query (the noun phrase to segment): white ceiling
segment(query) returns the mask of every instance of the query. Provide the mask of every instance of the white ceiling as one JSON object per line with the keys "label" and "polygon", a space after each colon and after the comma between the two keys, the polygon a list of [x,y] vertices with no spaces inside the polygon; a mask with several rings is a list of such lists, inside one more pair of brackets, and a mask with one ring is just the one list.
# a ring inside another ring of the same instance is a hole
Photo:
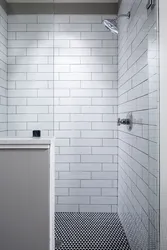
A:
{"label": "white ceiling", "polygon": [[9,2],[13,3],[11,2],[15,3],[13,2],[22,3],[54,3],[52,2],[57,3],[116,3],[119,1],[117,0],[7,0],[7,2]]}

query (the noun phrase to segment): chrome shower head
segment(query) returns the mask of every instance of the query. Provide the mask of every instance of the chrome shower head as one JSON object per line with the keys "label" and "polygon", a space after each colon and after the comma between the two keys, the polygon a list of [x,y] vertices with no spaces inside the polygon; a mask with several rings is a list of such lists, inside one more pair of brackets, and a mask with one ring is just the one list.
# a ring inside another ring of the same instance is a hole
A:
{"label": "chrome shower head", "polygon": [[117,20],[115,19],[107,19],[103,21],[104,24],[106,28],[112,32],[112,33],[117,34],[118,34]]}
{"label": "chrome shower head", "polygon": [[129,20],[130,16],[130,12],[126,13],[128,14],[122,14],[116,17],[118,18],[114,19],[105,19],[103,22],[103,23],[107,29],[111,31],[112,33],[117,34],[119,33],[118,28],[118,22],[117,22],[120,17],[127,17]]}

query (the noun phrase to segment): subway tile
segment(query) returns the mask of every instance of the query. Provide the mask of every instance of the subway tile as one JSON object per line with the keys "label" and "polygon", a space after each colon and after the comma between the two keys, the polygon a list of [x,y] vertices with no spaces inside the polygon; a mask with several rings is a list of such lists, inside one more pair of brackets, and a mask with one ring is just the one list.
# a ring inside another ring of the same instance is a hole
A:
{"label": "subway tile", "polygon": [[36,49],[37,45],[37,40],[33,40],[29,41],[29,40],[24,39],[22,40],[8,40],[8,47],[10,48],[14,47],[12,48],[26,48],[35,47]]}
{"label": "subway tile", "polygon": [[92,48],[92,55],[95,56],[110,56],[108,55],[113,56],[117,56],[118,53],[116,48]]}
{"label": "subway tile", "polygon": [[106,98],[99,97],[101,98],[92,98],[92,105],[105,105],[103,106],[108,105],[117,105],[117,97],[111,98],[104,97]]}
{"label": "subway tile", "polygon": [[8,18],[8,23],[11,24],[18,24],[21,23],[19,24],[29,23],[27,24],[32,23],[37,23],[37,16],[35,15],[9,15]]}
{"label": "subway tile", "polygon": [[80,156],[78,155],[57,155],[56,158],[56,163],[67,163],[72,162],[70,163],[76,162],[80,162]]}
{"label": "subway tile", "polygon": [[114,137],[113,132],[112,130],[103,130],[105,131],[99,130],[95,130],[91,131],[82,131],[81,133],[81,137],[86,138],[112,138]]}
{"label": "subway tile", "polygon": [[9,23],[8,26],[8,30],[9,32],[13,32],[14,30],[14,32],[21,31],[26,31],[26,24],[18,24],[20,23],[15,24]]}
{"label": "subway tile", "polygon": [[33,39],[38,40],[48,39],[49,37],[49,36],[48,32],[17,32],[16,34],[16,38],[22,40],[20,39],[35,40]]}
{"label": "subway tile", "polygon": [[[81,88],[90,89],[112,89],[113,85],[112,81],[94,81],[90,80],[92,81],[81,81]],[[104,101],[107,99],[105,98],[97,98],[100,100]],[[94,102],[93,104],[94,99],[92,99],[92,104],[95,105]],[[108,101],[107,104],[108,105],[110,105]],[[111,97],[110,100],[112,101]],[[109,102],[109,99],[108,100]]]}
{"label": "subway tile", "polygon": [[107,172],[114,171],[118,171],[118,164],[114,163],[103,163],[102,165],[102,169],[105,173],[106,170]]}
{"label": "subway tile", "polygon": [[107,48],[110,47],[108,48],[112,47],[117,48],[118,46],[118,41],[116,40],[103,40],[102,42],[102,46],[106,48]]}
{"label": "subway tile", "polygon": [[93,147],[92,150],[92,154],[102,154],[106,155],[113,154],[117,154],[117,147],[106,147],[102,146],[104,147]]}
{"label": "subway tile", "polygon": [[37,65],[18,65],[20,66],[16,65],[8,65],[8,72],[11,73],[24,73],[37,72]]}
{"label": "subway tile", "polygon": [[11,122],[29,122],[27,121],[32,122],[37,121],[37,115],[35,114],[25,114],[24,116],[20,114],[12,114],[8,116],[8,121]]}
{"label": "subway tile", "polygon": [[38,20],[38,23],[43,23],[41,24],[50,23],[52,24],[54,21],[54,15],[50,14],[46,15],[48,14],[41,15],[43,14],[41,14],[37,16]]}
{"label": "subway tile", "polygon": [[8,97],[11,98],[18,97],[16,98],[23,97],[21,98],[30,97],[37,97],[37,91],[35,90],[8,90]]}
{"label": "subway tile", "polygon": [[52,23],[46,24],[47,23],[43,23],[41,24],[27,24],[27,29],[28,33],[30,31],[36,32],[53,31],[54,25]]}
{"label": "subway tile", "polygon": [[118,72],[118,66],[116,65],[111,65],[113,66],[109,65],[103,65],[103,72],[107,72],[108,73],[109,72],[114,73]]}
{"label": "subway tile", "polygon": [[113,64],[113,59],[112,57],[98,56],[84,56],[86,57],[81,57],[81,64],[101,64],[99,65],[106,64]]}
{"label": "subway tile", "polygon": [[111,171],[113,172],[105,172],[101,173],[101,172],[96,173],[98,172],[93,172],[92,175],[92,180],[95,180],[93,179],[98,180],[102,180],[100,179],[105,180],[117,180],[118,179],[118,175],[117,172]]}
{"label": "subway tile", "polygon": [[[106,122],[102,121],[104,122],[92,122],[92,130],[117,130],[117,123],[115,122],[116,123],[112,122]],[[103,141],[103,146],[106,142],[106,144],[108,147],[110,142],[112,145],[115,144],[115,143],[114,139],[105,139],[105,141]],[[107,143],[108,141],[108,145]],[[113,144],[112,143],[113,141]]]}
{"label": "subway tile", "polygon": [[17,109],[17,113],[20,114],[30,114],[34,113],[41,114],[48,113],[48,107],[46,106],[18,106]]}
{"label": "subway tile", "polygon": [[46,72],[44,73],[53,73],[54,72],[53,65],[38,65],[38,72],[42,73]]}
{"label": "subway tile", "polygon": [[57,48],[69,48],[70,47],[70,43],[69,40],[54,40],[54,47]]}
{"label": "subway tile", "polygon": [[76,122],[83,122],[98,121],[102,121],[102,115],[100,114],[71,114],[71,121]]}
{"label": "subway tile", "polygon": [[[27,129],[30,130],[38,129],[43,130],[53,130],[53,122],[46,121],[44,122],[28,122],[27,125]],[[33,112],[31,113],[35,113],[36,112]],[[41,113],[39,112],[38,112],[37,113]]]}
{"label": "subway tile", "polygon": [[70,195],[73,196],[87,196],[89,193],[89,196],[100,196],[101,192],[101,189],[99,188],[70,188]]}
{"label": "subway tile", "polygon": [[99,163],[70,163],[70,171],[73,172],[101,172],[101,164]]}
{"label": "subway tile", "polygon": [[16,64],[20,65],[19,64],[27,65],[31,64],[29,65],[38,64],[46,64],[48,63],[48,59],[47,56],[33,57],[35,56],[26,57],[22,56],[24,57],[16,57]]}
{"label": "subway tile", "polygon": [[90,114],[88,113],[94,114],[98,114],[103,113],[101,114],[108,113],[113,113],[113,107],[111,106],[83,106],[81,110],[81,113]]}
{"label": "subway tile", "polygon": [[70,66],[68,65],[54,65],[54,70],[52,65],[51,64],[52,68],[52,71],[56,72],[60,72],[58,73],[63,72],[70,72]]}
{"label": "subway tile", "polygon": [[27,73],[27,80],[31,81],[31,80],[35,81],[33,80],[40,81],[53,80],[53,74],[51,73]]}
{"label": "subway tile", "polygon": [[97,213],[101,213],[105,212],[107,213],[111,213],[111,205],[101,205],[97,204],[99,205],[80,205],[80,212],[88,212]]}
{"label": "subway tile", "polygon": [[81,180],[92,179],[90,178],[91,176],[89,172],[60,172],[59,175],[59,179],[62,180],[60,179],[64,180],[62,179],[67,180]]}
{"label": "subway tile", "polygon": [[[69,95],[69,90],[67,89],[55,89],[54,92],[54,96],[57,97],[68,97]],[[52,95],[53,97],[53,94]]]}
{"label": "subway tile", "polygon": [[27,129],[26,126],[26,122],[9,122],[8,124],[8,128],[9,132],[11,130],[26,130]]}
{"label": "subway tile", "polygon": [[54,15],[54,22],[57,23],[69,23],[70,19],[70,16],[68,15],[61,15],[57,14],[59,15]]}
{"label": "subway tile", "polygon": [[60,48],[59,51],[59,55],[62,56],[86,56],[90,55],[90,49],[88,48],[62,48],[64,49]]}
{"label": "subway tile", "polygon": [[63,197],[59,196],[58,199],[58,203],[61,204],[89,204],[89,197],[87,196],[81,196],[83,197],[77,196],[65,196],[67,197],[61,196]]}
{"label": "subway tile", "polygon": [[81,180],[81,188],[95,188],[95,187],[97,188],[102,187],[100,188],[108,187],[108,188],[112,187],[112,181],[110,180]]}
{"label": "subway tile", "polygon": [[14,80],[15,81],[19,81],[26,80],[26,74],[24,73],[19,73],[11,72],[13,73],[8,73],[8,80],[10,81]]}
{"label": "subway tile", "polygon": [[106,39],[111,39],[111,34],[108,32],[81,32],[81,39],[94,39],[92,40],[97,39],[101,39],[99,40]]}
{"label": "subway tile", "polygon": [[56,188],[55,191],[55,195],[58,196],[68,196],[68,188]]}
{"label": "subway tile", "polygon": [[116,81],[117,79],[117,73],[92,73],[92,80],[96,80],[99,81],[97,80],[112,81]]}
{"label": "subway tile", "polygon": [[8,105],[17,105],[15,106],[20,105],[26,105],[26,98],[22,97],[24,98],[20,98],[16,97],[15,98],[13,97],[9,97],[8,100]]}
{"label": "subway tile", "polygon": [[60,129],[63,130],[68,130],[66,129],[70,130],[68,129],[75,130],[90,130],[91,128],[91,123],[89,122],[60,122]]}
{"label": "subway tile", "polygon": [[71,146],[101,146],[102,144],[102,140],[100,139],[96,139],[92,138],[94,139],[80,138],[81,139],[74,138],[76,139],[71,139],[70,142]]}
{"label": "subway tile", "polygon": [[91,78],[91,74],[89,73],[60,73],[60,80],[90,80]]}
{"label": "subway tile", "polygon": [[64,171],[66,172],[69,171],[69,163],[57,163],[55,169],[55,171],[61,172],[65,172]]}
{"label": "subway tile", "polygon": [[67,98],[60,98],[60,105],[76,105],[80,106],[85,105],[90,105],[91,103],[91,98],[84,98],[72,97],[74,98],[69,97]]}
{"label": "subway tile", "polygon": [[75,48],[96,48],[101,47],[101,41],[97,40],[71,40],[70,43],[70,47]]}
{"label": "subway tile", "polygon": [[[55,121],[60,122],[69,122],[70,120],[70,114],[58,114],[54,115],[54,123]],[[70,129],[68,129],[69,131],[70,134]],[[53,116],[52,119],[53,121]]]}
{"label": "subway tile", "polygon": [[66,65],[71,64],[69,65],[76,64],[80,64],[80,57],[73,56],[75,57],[71,56],[73,57],[70,56],[66,57],[68,56],[59,57],[61,56],[57,57],[55,55],[54,60],[54,64],[62,65],[60,64]]}
{"label": "subway tile", "polygon": [[38,114],[38,122],[45,122],[47,120],[49,122],[53,122],[53,114]]}
{"label": "subway tile", "polygon": [[60,154],[71,154],[69,155],[74,154],[72,155],[77,154],[82,155],[87,154],[91,154],[91,148],[89,147],[76,147],[70,146],[72,147],[64,147],[60,148]]}
{"label": "subway tile", "polygon": [[71,23],[69,24],[60,24],[60,31],[66,32],[79,31],[77,32],[86,31],[91,31],[91,24],[85,24],[81,23],[83,24],[79,23],[81,24],[75,23]]}
{"label": "subway tile", "polygon": [[64,113],[73,114],[78,113],[79,115],[80,111],[80,107],[76,106],[68,106],[68,108],[67,110],[67,106],[56,106],[58,107],[54,107],[54,113],[56,114],[60,114],[58,113],[62,114]]}
{"label": "subway tile", "polygon": [[56,138],[55,143],[56,146],[59,147],[69,146],[70,140],[69,138]]}
{"label": "subway tile", "polygon": [[74,97],[100,97],[102,94],[101,90],[93,89],[79,89],[73,90],[72,88],[71,92],[71,96]]}
{"label": "subway tile", "polygon": [[53,48],[54,46],[54,41],[52,40],[38,40],[37,43],[37,47],[40,48]]}
{"label": "subway tile", "polygon": [[81,162],[85,162],[94,163],[98,162],[99,164],[99,162],[102,163],[109,163],[111,162],[112,164],[113,160],[113,156],[111,155],[102,155],[98,154],[100,155],[81,155]]}
{"label": "subway tile", "polygon": [[101,72],[102,70],[102,69],[101,65],[71,65],[71,72]]}
{"label": "subway tile", "polygon": [[53,56],[53,48],[49,48],[45,47],[47,48],[27,48],[27,56]]}
{"label": "subway tile", "polygon": [[107,196],[109,197],[105,196],[107,197],[102,196],[104,197],[91,197],[91,204],[105,204],[103,205],[108,204],[115,204],[116,206],[117,202],[117,197],[113,197]]}
{"label": "subway tile", "polygon": [[103,146],[114,147],[112,146],[116,147],[118,144],[118,140],[116,139],[103,139]]}
{"label": "subway tile", "polygon": [[63,205],[57,204],[56,203],[55,210],[57,212],[78,212],[78,205],[72,205],[70,204],[71,205],[68,204],[67,203],[65,207],[63,203]]}
{"label": "subway tile", "polygon": [[58,138],[76,138],[80,137],[80,131],[76,131],[66,130],[68,131],[62,130],[64,131],[55,131],[55,136]]}
{"label": "subway tile", "polygon": [[67,180],[69,181],[65,180],[57,180],[55,183],[55,187],[58,188],[68,188],[72,187],[70,188],[75,187],[80,187],[80,181],[78,180]]}
{"label": "subway tile", "polygon": [[54,39],[57,40],[73,40],[80,39],[80,32],[54,32]]}
{"label": "subway tile", "polygon": [[117,89],[113,89],[109,90],[104,89],[103,92],[103,97],[117,97]]}

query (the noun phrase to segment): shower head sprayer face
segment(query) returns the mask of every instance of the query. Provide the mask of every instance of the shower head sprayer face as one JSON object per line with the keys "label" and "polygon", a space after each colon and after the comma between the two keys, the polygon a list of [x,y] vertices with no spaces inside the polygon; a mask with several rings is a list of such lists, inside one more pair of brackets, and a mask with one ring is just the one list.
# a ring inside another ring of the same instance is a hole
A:
{"label": "shower head sprayer face", "polygon": [[103,22],[106,28],[112,32],[112,33],[117,34],[118,34],[117,20],[115,19],[105,19]]}
{"label": "shower head sprayer face", "polygon": [[117,34],[119,33],[118,28],[118,19],[122,17],[127,17],[128,19],[130,18],[130,14],[132,13],[128,12],[129,13],[125,14],[118,15],[116,19],[105,19],[103,22],[103,23],[107,29],[111,31],[112,33]]}

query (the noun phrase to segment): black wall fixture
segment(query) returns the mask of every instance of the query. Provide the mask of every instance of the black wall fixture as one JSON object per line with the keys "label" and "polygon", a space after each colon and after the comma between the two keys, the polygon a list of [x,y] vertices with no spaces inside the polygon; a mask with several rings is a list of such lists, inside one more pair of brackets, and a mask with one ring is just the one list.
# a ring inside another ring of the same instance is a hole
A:
{"label": "black wall fixture", "polygon": [[39,130],[33,130],[33,131],[32,135],[33,133],[33,137],[37,137],[37,138],[41,137],[41,131]]}

